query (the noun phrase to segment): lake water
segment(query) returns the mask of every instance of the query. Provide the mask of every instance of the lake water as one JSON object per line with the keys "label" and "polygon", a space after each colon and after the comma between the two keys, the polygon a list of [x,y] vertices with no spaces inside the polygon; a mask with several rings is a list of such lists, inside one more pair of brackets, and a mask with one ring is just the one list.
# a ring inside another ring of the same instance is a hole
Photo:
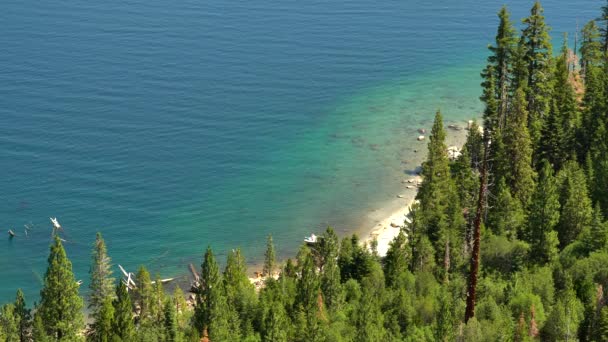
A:
{"label": "lake water", "polygon": [[[96,2],[68,0],[62,1],[3,0],[0,17],[0,235],[12,228],[19,235],[14,239],[0,238],[0,301],[8,300],[22,286],[32,302],[37,296],[46,265],[51,228],[48,216],[57,216],[65,229],[66,247],[78,279],[87,280],[91,246],[96,230],[104,233],[112,260],[134,271],[141,263],[165,277],[186,274],[188,262],[199,266],[204,248],[210,244],[223,260],[227,251],[240,245],[251,262],[262,259],[266,235],[272,232],[280,256],[292,255],[304,236],[332,224],[342,235],[370,224],[368,213],[386,208],[403,189],[400,180],[415,167],[413,149],[424,150],[427,143],[416,142],[417,128],[428,127],[436,109],[441,108],[446,119],[460,123],[481,114],[479,72],[485,63],[486,45],[493,40],[501,1],[361,1],[249,1],[237,0],[179,1],[137,0]],[[553,36],[557,37],[596,16],[604,0],[569,2],[552,0],[543,3]],[[517,21],[528,13],[532,1],[507,1]],[[33,228],[24,236],[24,224]]]}

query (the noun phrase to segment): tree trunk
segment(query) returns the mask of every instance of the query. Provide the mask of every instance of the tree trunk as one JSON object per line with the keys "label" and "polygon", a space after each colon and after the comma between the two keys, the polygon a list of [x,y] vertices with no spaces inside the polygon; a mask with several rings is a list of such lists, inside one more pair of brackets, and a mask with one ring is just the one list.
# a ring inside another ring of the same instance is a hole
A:
{"label": "tree trunk", "polygon": [[468,286],[465,316],[465,324],[475,315],[476,293],[476,289],[479,269],[480,247],[480,231],[481,223],[485,201],[485,196],[487,184],[487,158],[489,145],[488,143],[489,137],[486,136],[484,140],[484,152],[481,171],[479,195],[478,200],[475,220],[474,223],[474,240],[472,253]]}

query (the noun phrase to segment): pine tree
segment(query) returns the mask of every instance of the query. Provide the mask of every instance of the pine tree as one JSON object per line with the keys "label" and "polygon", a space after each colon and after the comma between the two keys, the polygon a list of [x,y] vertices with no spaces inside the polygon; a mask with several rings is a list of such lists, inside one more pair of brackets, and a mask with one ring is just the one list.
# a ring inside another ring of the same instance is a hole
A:
{"label": "pine tree", "polygon": [[449,202],[449,193],[452,188],[450,185],[451,181],[449,163],[445,141],[446,134],[443,125],[442,114],[438,111],[435,116],[433,127],[431,131],[428,147],[427,159],[422,166],[422,174],[423,180],[416,198],[419,199],[422,212],[422,218],[431,242],[438,243],[442,233],[448,226],[448,221],[447,210]]}
{"label": "pine tree", "polygon": [[268,276],[272,276],[274,272],[276,262],[275,257],[275,251],[273,242],[272,235],[268,235],[267,242],[267,246],[265,254],[265,260],[263,270],[263,274],[264,274]]}
{"label": "pine tree", "polygon": [[21,289],[18,289],[16,295],[15,304],[14,302],[15,310],[15,314],[17,315],[19,323],[19,338],[21,342],[29,341],[31,328],[31,311],[27,308],[24,294]]}
{"label": "pine tree", "polygon": [[58,236],[54,236],[54,240],[51,246],[48,261],[48,267],[44,279],[44,286],[40,293],[41,301],[37,313],[44,324],[46,334],[55,340],[64,341],[69,341],[76,340],[84,327],[84,319],[82,311],[83,301],[79,294],[79,285],[76,281],[72,269],[72,265],[68,258],[60,240]]}
{"label": "pine tree", "polygon": [[205,253],[202,265],[201,280],[196,298],[194,322],[195,328],[202,334],[206,330],[211,341],[224,341],[239,340],[238,331],[231,330],[230,314],[224,291],[222,279],[217,262],[210,247],[208,247]]}
{"label": "pine tree", "polygon": [[579,139],[581,143],[581,151],[579,158],[586,157],[581,154],[591,151],[593,140],[597,137],[596,132],[600,125],[604,125],[606,121],[606,116],[605,109],[606,105],[605,98],[605,72],[603,64],[602,66],[603,58],[602,45],[600,41],[600,33],[595,21],[590,21],[583,29],[582,33],[583,37],[583,42],[580,50],[581,54],[581,62],[585,84],[585,90],[582,103],[582,126],[579,135]]}
{"label": "pine tree", "polygon": [[240,329],[243,336],[250,334],[253,330],[252,323],[255,318],[255,312],[256,298],[255,289],[247,277],[247,268],[245,259],[241,253],[240,249],[236,249],[231,251],[228,255],[226,266],[224,272],[223,282],[226,294],[227,303],[232,316],[240,319],[240,326],[236,329]]}
{"label": "pine tree", "polygon": [[89,340],[94,341],[103,342],[107,342],[112,341],[114,334],[113,325],[114,313],[114,309],[111,297],[106,297],[100,308],[99,307],[96,315],[95,322],[91,325],[92,331],[91,335],[89,335]]}
{"label": "pine tree", "polygon": [[154,291],[150,274],[145,266],[141,265],[136,274],[135,279],[136,287],[133,294],[134,303],[136,308],[139,308],[138,319],[138,323],[141,325],[145,325],[149,323],[153,316],[154,296]]}
{"label": "pine tree", "polygon": [[114,314],[112,322],[112,328],[114,335],[118,340],[125,341],[130,341],[134,338],[135,332],[133,317],[131,300],[127,288],[124,283],[121,282],[116,288],[116,297],[113,302]]}
{"label": "pine tree", "polygon": [[584,173],[575,161],[570,161],[564,167],[558,176],[561,185],[560,190],[560,199],[561,207],[560,218],[556,229],[558,233],[561,248],[563,248],[575,240],[582,231],[590,225],[592,217],[592,207],[589,197]]}
{"label": "pine tree", "polygon": [[513,196],[521,201],[523,207],[526,207],[534,188],[535,173],[532,167],[532,145],[527,126],[528,113],[526,109],[527,104],[525,98],[524,90],[521,88],[516,91],[509,121],[508,119],[504,137],[504,148],[505,154],[503,157],[508,159],[506,163],[509,167],[509,171],[506,175],[506,181],[510,188]]}
{"label": "pine tree", "polygon": [[[513,65],[516,52],[517,44],[516,30],[513,25],[510,19],[510,14],[506,6],[503,6],[498,14],[500,22],[498,28],[495,40],[495,46],[490,46],[489,48],[492,54],[487,61],[493,65],[494,93],[497,95],[493,98],[498,101],[497,108],[498,127],[503,128],[506,121],[508,106],[509,90],[511,86],[511,81],[513,69]],[[491,107],[489,103],[485,100],[487,107]],[[490,133],[495,130],[489,129]]]}
{"label": "pine tree", "polygon": [[496,195],[491,208],[488,212],[486,225],[494,234],[499,235],[505,234],[508,236],[513,237],[517,236],[525,222],[526,217],[520,201],[516,198],[513,198],[510,191],[503,178],[499,179],[495,188]]}
{"label": "pine tree", "polygon": [[454,320],[452,312],[453,308],[452,298],[450,298],[450,293],[444,289],[439,296],[438,300],[439,304],[439,308],[437,318],[437,324],[435,333],[436,341],[454,341]]}
{"label": "pine tree", "polygon": [[7,303],[0,307],[0,337],[2,337],[4,341],[19,341],[20,337],[19,324],[19,317],[15,310],[15,306],[11,303]]}
{"label": "pine tree", "polygon": [[47,335],[45,326],[42,320],[41,316],[37,311],[34,316],[32,330],[32,340],[36,342],[50,342],[51,338]]}
{"label": "pine tree", "polygon": [[602,41],[603,48],[603,52],[608,55],[608,0],[606,5],[602,7],[602,11],[601,16],[596,20],[602,25],[600,29],[600,31],[602,35],[603,43]]}
{"label": "pine tree", "polygon": [[381,309],[379,301],[374,291],[365,287],[363,289],[363,295],[356,308],[355,317],[355,327],[357,333],[355,337],[355,342],[382,341],[387,341],[386,332],[384,325],[384,315]]}
{"label": "pine tree", "polygon": [[573,87],[570,81],[568,59],[569,51],[567,45],[566,37],[562,52],[557,60],[554,79],[555,79],[553,94],[551,101],[551,109],[544,122],[542,132],[542,138],[540,144],[540,158],[546,158],[556,169],[560,169],[563,163],[571,155],[577,152],[578,146],[577,136],[579,132],[580,122],[580,115],[578,109],[578,105]]}
{"label": "pine tree", "polygon": [[548,114],[552,87],[551,81],[552,69],[552,47],[548,31],[550,30],[546,25],[541,4],[537,1],[533,6],[529,17],[523,19],[522,21],[525,26],[522,32],[523,54],[523,59],[527,66],[527,84],[525,88],[526,95],[525,98],[527,104],[526,108],[529,114],[528,126],[532,143],[536,146],[540,139],[540,133],[544,116]]}
{"label": "pine tree", "polygon": [[288,336],[286,327],[290,326],[290,323],[283,306],[281,302],[275,302],[270,305],[268,312],[264,321],[263,337],[263,341],[268,342],[288,342]]}
{"label": "pine tree", "polygon": [[176,316],[175,305],[174,307],[173,302],[170,298],[165,302],[164,309],[164,320],[165,336],[165,340],[171,342],[176,342],[178,339],[178,328]]}
{"label": "pine tree", "polygon": [[111,264],[111,260],[107,253],[105,242],[100,233],[97,232],[92,255],[92,263],[89,273],[91,278],[88,306],[91,311],[91,317],[96,321],[100,318],[98,314],[108,299],[110,304],[114,298],[114,278],[112,278]]}
{"label": "pine tree", "polygon": [[410,257],[407,245],[407,238],[403,231],[400,231],[396,238],[389,243],[389,247],[385,258],[384,259],[384,269],[386,284],[389,288],[398,284],[399,277],[408,270],[408,266],[410,262]]}
{"label": "pine tree", "polygon": [[338,237],[332,228],[328,227],[324,233],[321,240],[321,253],[323,260],[323,265],[321,269],[321,277],[320,281],[321,290],[324,296],[325,302],[328,308],[333,308],[340,304],[342,289],[340,275],[340,269],[338,265],[338,256],[340,247]]}
{"label": "pine tree", "polygon": [[597,333],[599,342],[600,341],[608,341],[608,306],[604,306],[601,310],[598,325],[598,331]]}
{"label": "pine tree", "polygon": [[560,207],[558,190],[552,167],[547,160],[543,160],[540,164],[541,168],[539,176],[539,181],[536,189],[532,196],[528,213],[528,227],[523,237],[531,246],[531,259],[540,264],[551,261],[555,257],[557,252],[555,242],[554,234],[554,229],[559,221],[560,213]]}
{"label": "pine tree", "polygon": [[581,57],[580,62],[583,73],[586,79],[589,66],[597,66],[601,64],[602,58],[602,45],[600,41],[600,33],[596,21],[590,20],[583,28],[581,32],[582,36],[582,41],[580,50]]}
{"label": "pine tree", "polygon": [[584,230],[581,234],[581,241],[586,254],[588,254],[594,251],[600,250],[608,246],[608,224],[604,220],[599,203],[596,203],[593,212],[592,220],[589,228]]}

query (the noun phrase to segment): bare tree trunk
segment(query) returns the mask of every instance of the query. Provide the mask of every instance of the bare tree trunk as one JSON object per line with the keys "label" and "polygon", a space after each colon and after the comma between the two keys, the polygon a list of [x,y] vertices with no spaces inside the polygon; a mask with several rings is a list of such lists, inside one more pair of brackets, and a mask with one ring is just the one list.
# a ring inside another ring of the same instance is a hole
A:
{"label": "bare tree trunk", "polygon": [[485,198],[487,183],[487,159],[489,144],[488,145],[489,137],[486,136],[484,140],[484,152],[481,171],[479,195],[478,200],[475,220],[474,223],[474,236],[473,249],[471,257],[470,271],[469,278],[467,296],[465,315],[465,324],[474,317],[476,300],[476,288],[478,279],[480,250],[480,230],[483,211],[485,204]]}

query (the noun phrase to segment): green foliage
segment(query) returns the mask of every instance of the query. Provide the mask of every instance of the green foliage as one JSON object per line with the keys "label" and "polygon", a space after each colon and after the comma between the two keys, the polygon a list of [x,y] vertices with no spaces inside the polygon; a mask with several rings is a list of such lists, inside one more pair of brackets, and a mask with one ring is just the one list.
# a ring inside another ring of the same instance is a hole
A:
{"label": "green foliage", "polygon": [[[525,22],[519,42],[505,6],[499,13],[499,27],[483,73],[484,135],[473,122],[460,157],[449,163],[441,113],[437,112],[429,139],[427,160],[422,165],[423,181],[404,228],[390,244],[386,257],[378,256],[376,245],[367,246],[355,235],[340,240],[329,226],[314,246],[303,245],[294,262],[289,258],[282,268],[278,267],[272,237],[268,236],[263,273],[272,275],[280,268],[278,279],[267,276],[258,292],[248,279],[246,261],[238,248],[229,253],[222,273],[210,247],[206,250],[201,267],[201,278],[189,303],[178,285],[172,297],[167,296],[158,276],[154,282],[144,266],[138,270],[134,285],[129,290],[122,281],[113,293],[113,280],[106,245],[98,233],[93,251],[89,302],[92,321],[86,337],[92,341],[280,341],[575,341],[608,341],[608,309],[605,290],[608,286],[608,224],[604,218],[608,213],[608,55],[602,51],[608,43],[608,4],[600,21],[588,23],[582,31],[581,66],[585,90],[582,99],[574,93],[572,81],[580,70],[570,70],[567,43],[558,57],[554,59],[542,8],[537,1]],[[39,305],[35,307],[33,321],[21,291],[14,302],[0,306],[0,341],[79,341],[85,333],[77,284],[60,239],[54,237]],[[480,263],[476,289],[475,316],[463,324],[465,301],[470,299],[467,283],[472,241],[472,229],[478,202],[482,152],[489,147],[488,205],[482,209]]]}
{"label": "green foliage", "polygon": [[195,308],[194,325],[199,332],[207,331],[211,340],[227,341],[239,339],[239,334],[238,323],[235,327],[235,318],[228,305],[222,279],[217,262],[210,247],[208,247],[205,253],[202,265],[201,279],[195,304]]}
{"label": "green foliage", "polygon": [[257,300],[254,287],[249,280],[247,276],[246,263],[245,259],[242,255],[240,249],[236,249],[231,251],[228,256],[226,266],[224,273],[223,282],[226,294],[226,299],[230,310],[240,318],[240,329],[242,336],[246,336],[253,331],[252,323],[255,316],[255,309]]}
{"label": "green foliage", "polygon": [[[546,25],[541,4],[537,0],[530,11],[530,16],[522,20],[524,27],[521,41],[523,53],[520,57],[527,66],[525,87],[520,88],[525,91],[525,99],[526,109],[529,114],[528,127],[530,131],[530,136],[533,146],[537,146],[540,139],[540,132],[542,125],[542,119],[548,113],[552,89],[552,47],[549,34],[549,29]],[[516,93],[516,104],[518,95]]]}
{"label": "green foliage", "polygon": [[265,257],[264,261],[263,274],[272,276],[274,274],[275,264],[276,264],[275,255],[274,243],[273,242],[272,235],[268,235],[267,242],[267,246],[264,257]]}
{"label": "green foliage", "polygon": [[509,187],[506,184],[503,178],[501,178],[496,187],[497,194],[491,210],[489,210],[486,225],[494,234],[501,235],[507,235],[511,237],[516,237],[521,230],[525,222],[525,214],[521,202],[517,199],[512,197]]}
{"label": "green foliage", "polygon": [[504,236],[500,235],[486,234],[483,241],[481,251],[481,262],[485,270],[489,272],[495,271],[507,275],[517,271],[521,270],[526,263],[531,252],[530,246],[524,242],[517,240],[511,240]]}
{"label": "green foliage", "polygon": [[121,282],[116,288],[116,297],[113,302],[114,314],[112,322],[112,328],[115,338],[125,341],[127,341],[133,338],[135,333],[131,300],[127,288],[124,283]]}
{"label": "green foliage", "polygon": [[569,341],[576,340],[578,328],[583,318],[584,309],[583,305],[572,290],[568,290],[561,294],[553,307],[542,332],[543,339],[553,341]]}
{"label": "green foliage", "polygon": [[63,341],[71,341],[79,339],[79,335],[84,327],[84,319],[82,311],[83,305],[83,301],[79,294],[79,285],[74,277],[72,270],[72,265],[67,256],[59,237],[55,236],[52,243],[48,260],[48,268],[45,274],[44,281],[44,286],[40,293],[40,303],[36,314],[44,324],[44,333],[54,340]]}
{"label": "green foliage", "polygon": [[92,258],[92,262],[89,273],[91,278],[89,286],[88,307],[91,311],[91,316],[94,321],[91,327],[94,335],[97,328],[102,328],[109,326],[109,322],[103,322],[108,316],[109,307],[114,299],[114,278],[112,278],[111,264],[111,260],[107,254],[107,250],[104,239],[98,231],[93,247]]}
{"label": "green foliage", "polygon": [[340,269],[338,263],[339,247],[340,249],[339,241],[337,236],[331,227],[328,227],[322,237],[321,248],[321,255],[323,260],[323,264],[321,270],[321,290],[324,295],[325,304],[331,309],[340,307],[342,299],[342,290],[340,274]]}
{"label": "green foliage", "polygon": [[515,93],[509,119],[507,122],[504,137],[504,155],[500,157],[507,161],[509,171],[505,176],[505,180],[511,191],[511,195],[519,200],[524,208],[526,207],[534,189],[535,179],[535,173],[532,167],[532,141],[527,127],[528,117],[527,102],[525,98],[524,89],[520,87]]}
{"label": "green foliage", "polygon": [[558,175],[558,180],[560,184],[560,199],[561,207],[560,218],[555,230],[557,230],[561,248],[565,247],[576,239],[582,231],[590,225],[592,218],[592,211],[591,200],[589,199],[585,175],[576,162],[572,161],[565,164],[564,168]]}
{"label": "green foliage", "polygon": [[6,341],[19,341],[20,337],[20,324],[19,316],[16,311],[14,304],[10,303],[3,305],[0,309],[0,336]]}
{"label": "green foliage", "polygon": [[555,228],[559,221],[560,213],[560,207],[558,189],[551,165],[545,159],[540,163],[541,167],[538,184],[532,197],[529,209],[527,228],[522,237],[531,245],[531,255],[532,261],[541,264],[553,261],[557,255],[557,243]]}

